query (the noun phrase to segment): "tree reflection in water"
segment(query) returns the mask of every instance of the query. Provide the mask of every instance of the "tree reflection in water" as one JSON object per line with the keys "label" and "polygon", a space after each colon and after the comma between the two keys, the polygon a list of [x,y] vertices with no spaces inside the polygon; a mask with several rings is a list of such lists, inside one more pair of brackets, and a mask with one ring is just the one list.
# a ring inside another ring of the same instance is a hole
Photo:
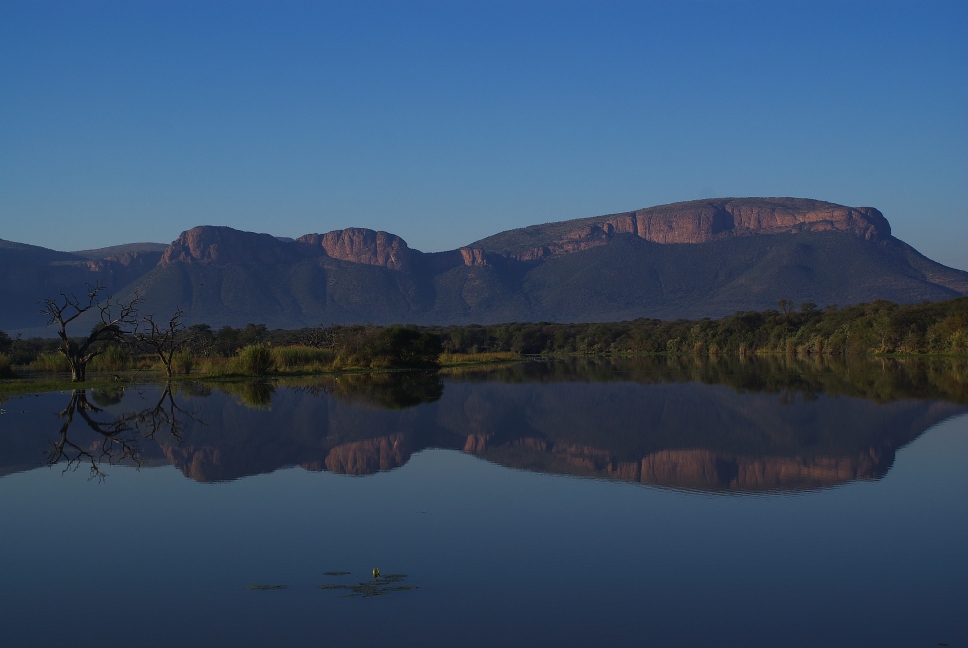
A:
{"label": "tree reflection in water", "polygon": [[[102,463],[114,464],[128,460],[140,467],[142,463],[138,446],[139,440],[134,423],[136,416],[132,414],[108,418],[103,409],[91,404],[88,400],[86,390],[74,390],[69,403],[59,415],[63,422],[57,438],[46,452],[48,464],[52,466],[65,461],[64,472],[75,470],[83,463],[90,462],[91,478],[103,479],[105,475],[101,468]],[[73,441],[68,435],[75,418],[78,414],[89,429],[96,433],[100,441],[90,445],[84,446]]]}
{"label": "tree reflection in water", "polygon": [[[123,464],[141,467],[144,463],[141,447],[142,440],[154,439],[161,434],[167,434],[177,443],[181,442],[182,432],[188,421],[202,424],[195,415],[178,406],[173,395],[172,385],[168,382],[154,406],[115,414],[104,409],[122,402],[125,388],[105,390],[92,388],[90,401],[85,389],[74,390],[67,406],[57,415],[63,422],[57,435],[45,452],[48,466],[64,463],[64,472],[77,470],[84,463],[90,464],[90,477],[102,480],[107,476],[101,466]],[[86,443],[77,439],[79,432],[70,433],[76,417],[81,419],[88,430],[94,433],[94,441]]]}

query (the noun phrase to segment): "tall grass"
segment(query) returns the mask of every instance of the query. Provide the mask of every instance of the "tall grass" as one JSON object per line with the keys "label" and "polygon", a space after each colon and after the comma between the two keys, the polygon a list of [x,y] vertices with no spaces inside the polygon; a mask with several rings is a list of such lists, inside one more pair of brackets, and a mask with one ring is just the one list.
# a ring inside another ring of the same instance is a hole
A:
{"label": "tall grass", "polygon": [[93,371],[125,371],[131,368],[132,362],[131,356],[128,350],[123,347],[113,346],[108,348],[102,353],[92,359],[89,365],[89,369]]}
{"label": "tall grass", "polygon": [[265,375],[271,372],[275,369],[275,359],[271,350],[267,345],[261,344],[245,346],[234,360],[233,365],[237,373],[248,375]]}
{"label": "tall grass", "polygon": [[190,350],[186,349],[174,355],[172,359],[172,368],[175,374],[190,375],[192,370],[196,364],[193,355]]}
{"label": "tall grass", "polygon": [[276,347],[272,351],[277,368],[284,370],[293,370],[303,368],[328,366],[332,364],[335,358],[335,354],[332,350],[301,346]]}
{"label": "tall grass", "polygon": [[70,371],[70,366],[65,356],[55,352],[56,353],[45,353],[39,354],[31,364],[30,367],[36,371],[43,372],[58,373]]}

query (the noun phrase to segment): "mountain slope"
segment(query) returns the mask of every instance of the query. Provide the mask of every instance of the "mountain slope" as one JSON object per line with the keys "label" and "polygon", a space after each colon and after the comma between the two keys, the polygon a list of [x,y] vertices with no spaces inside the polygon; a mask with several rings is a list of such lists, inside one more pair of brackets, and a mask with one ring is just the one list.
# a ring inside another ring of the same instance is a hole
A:
{"label": "mountain slope", "polygon": [[140,242],[87,250],[73,251],[71,254],[94,260],[104,259],[119,256],[125,254],[150,253],[156,253],[159,259],[163,252],[167,249],[168,244],[145,242]]}
{"label": "mountain slope", "polygon": [[827,305],[886,299],[898,302],[947,299],[968,293],[968,273],[939,265],[892,236],[889,223],[877,209],[790,198],[725,198],[667,205],[618,214],[539,225],[499,233],[457,250],[429,254],[412,249],[397,235],[354,228],[288,240],[221,227],[202,226],[186,231],[162,253],[149,249],[93,260],[28,246],[0,245],[0,265],[31,276],[32,280],[3,286],[4,297],[16,293],[17,314],[4,312],[0,327],[15,328],[10,322],[35,322],[24,314],[29,305],[58,289],[99,278],[125,298],[142,295],[145,311],[166,314],[183,308],[190,322],[240,326],[252,321],[285,328],[327,323],[490,323],[506,321],[598,321],[652,317],[715,317],[741,310],[771,308],[781,298]]}
{"label": "mountain slope", "polygon": [[157,251],[124,252],[97,258],[87,258],[79,254],[54,251],[45,248],[0,240],[0,328],[9,330],[32,329],[44,326],[46,320],[39,312],[41,300],[47,297],[56,297],[60,291],[84,295],[89,284],[102,283],[109,294],[116,292],[156,266],[162,254]]}

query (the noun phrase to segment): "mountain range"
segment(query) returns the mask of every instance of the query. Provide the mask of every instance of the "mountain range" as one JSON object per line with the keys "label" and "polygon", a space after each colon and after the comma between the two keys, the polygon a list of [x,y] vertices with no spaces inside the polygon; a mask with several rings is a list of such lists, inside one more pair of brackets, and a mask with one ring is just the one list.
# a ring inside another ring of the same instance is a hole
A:
{"label": "mountain range", "polygon": [[238,326],[253,322],[285,329],[325,323],[369,323],[468,324],[513,321],[609,321],[647,317],[666,319],[716,317],[734,312],[775,307],[778,299],[840,305],[882,299],[903,303],[941,300],[968,294],[968,273],[932,261],[892,235],[889,222],[877,209],[795,198],[721,198],[670,204],[630,212],[528,226],[499,233],[455,250],[427,253],[412,249],[396,234],[359,228],[307,234],[294,240],[219,226],[199,226],[184,232],[171,244],[141,243],[67,253],[0,240],[0,329],[39,332],[44,323],[37,302],[62,290],[78,292],[97,280],[120,299],[141,295],[144,311],[166,316],[181,307],[188,323]]}

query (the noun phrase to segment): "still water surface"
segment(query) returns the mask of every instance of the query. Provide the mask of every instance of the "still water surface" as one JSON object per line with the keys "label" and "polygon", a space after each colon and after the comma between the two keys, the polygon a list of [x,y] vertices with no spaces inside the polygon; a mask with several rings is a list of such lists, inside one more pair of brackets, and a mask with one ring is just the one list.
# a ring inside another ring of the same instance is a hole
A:
{"label": "still water surface", "polygon": [[[413,374],[166,389],[158,386],[9,398],[0,408],[0,646],[125,645],[410,645],[905,646],[968,645],[968,413],[961,385],[941,373],[892,367],[672,366],[640,361],[570,361],[444,376]],[[380,596],[344,598],[352,589],[317,589],[317,585],[367,583],[372,568],[407,578],[380,587],[417,586]],[[245,589],[251,585],[286,585],[285,589]]]}

